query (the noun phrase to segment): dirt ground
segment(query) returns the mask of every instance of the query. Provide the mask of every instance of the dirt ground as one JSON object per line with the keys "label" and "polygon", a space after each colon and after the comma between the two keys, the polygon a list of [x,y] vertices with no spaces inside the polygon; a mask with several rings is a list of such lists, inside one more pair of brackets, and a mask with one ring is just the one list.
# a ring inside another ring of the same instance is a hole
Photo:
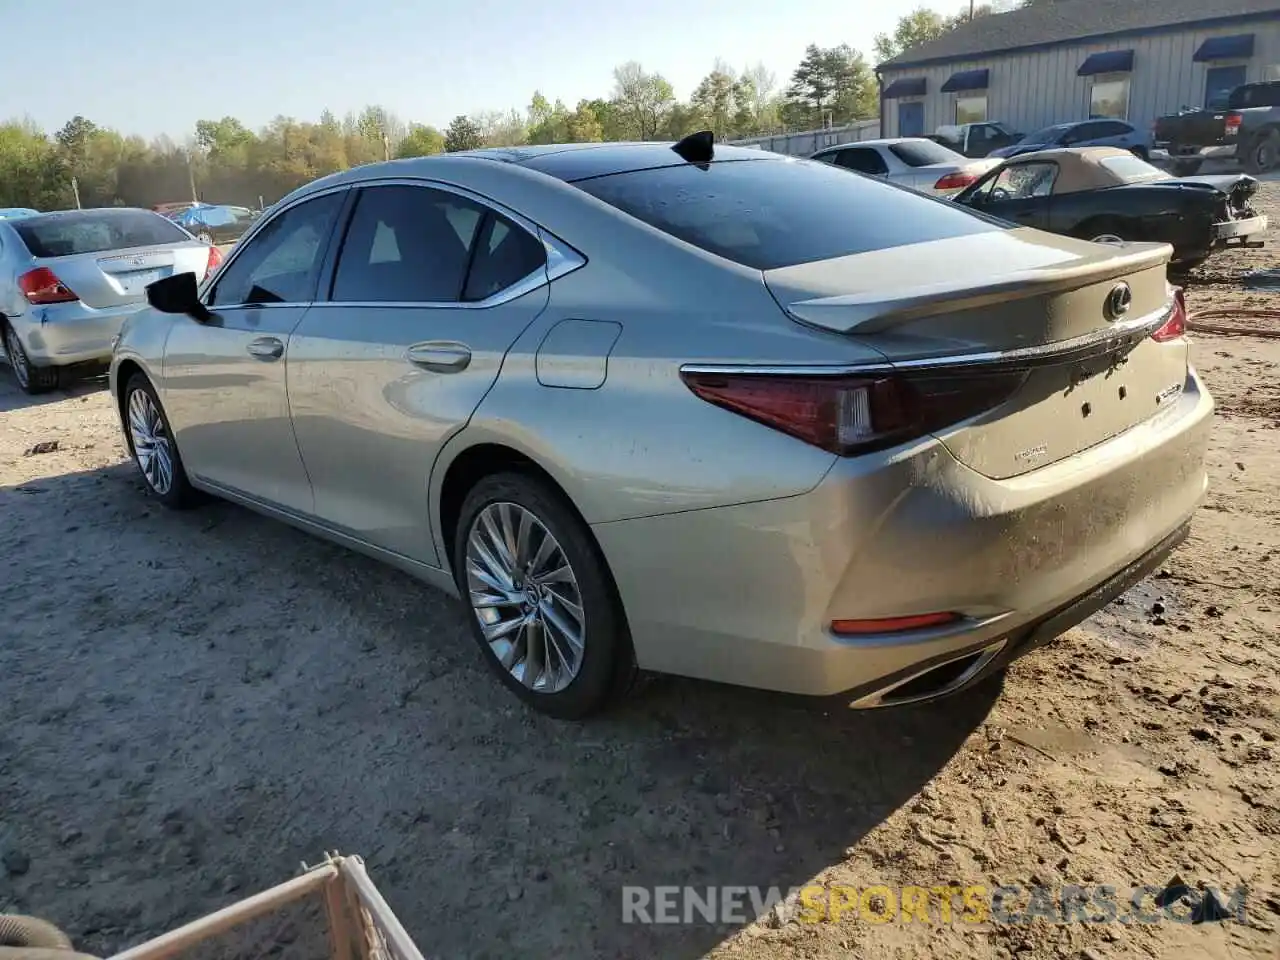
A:
{"label": "dirt ground", "polygon": [[[565,725],[525,713],[486,672],[455,604],[404,576],[225,503],[177,515],[147,504],[101,383],[30,401],[0,372],[0,911],[34,912],[67,928],[82,949],[106,955],[284,879],[328,849],[357,852],[426,955],[456,957],[1086,957],[1280,957],[1280,653],[1280,432],[1280,343],[1273,339],[1195,336],[1193,352],[1220,404],[1210,463],[1212,489],[1190,539],[1155,578],[976,693],[927,707],[869,714],[825,713],[768,695],[672,679],[659,680],[619,711],[588,725]],[[621,886],[999,884],[1164,885],[1176,875],[1191,886],[1249,884],[1245,924],[873,924],[865,918],[813,925],[777,911],[748,926],[622,924]],[[1242,288],[1244,270],[1277,263],[1280,230],[1272,228],[1268,250],[1224,254],[1199,272],[1188,294],[1193,309],[1280,301]],[[1273,223],[1280,220],[1280,182],[1263,193]],[[56,451],[26,454],[48,440]]]}

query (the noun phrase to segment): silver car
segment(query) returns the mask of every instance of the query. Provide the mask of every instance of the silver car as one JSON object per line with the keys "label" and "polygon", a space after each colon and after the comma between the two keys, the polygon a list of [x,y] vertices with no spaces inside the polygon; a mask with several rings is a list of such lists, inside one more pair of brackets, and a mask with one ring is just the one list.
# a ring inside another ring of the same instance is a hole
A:
{"label": "silver car", "polygon": [[1203,496],[1212,400],[1189,364],[1182,300],[1166,281],[1167,245],[1100,245],[1011,226],[960,207],[802,159],[714,145],[697,135],[679,144],[593,144],[500,149],[366,165],[315,181],[273,207],[202,286],[191,273],[152,284],[150,309],[127,320],[111,364],[111,382],[129,447],[151,496],[176,508],[213,493],[388,562],[462,598],[482,656],[516,695],[552,716],[583,717],[625,689],[638,668],[810,695],[835,695],[857,707],[912,702],[962,689],[1088,616],[1159,563],[1178,543]]}
{"label": "silver car", "polygon": [[164,217],[149,211],[129,208],[105,208],[26,215],[20,218],[0,219],[0,341],[20,388],[31,394],[55,388],[66,371],[92,365],[106,366],[111,354],[112,342],[126,317],[146,307],[145,290],[149,282],[178,273],[194,272],[200,278],[221,260],[217,249],[200,243]]}
{"label": "silver car", "polygon": [[945,197],[953,196],[974,183],[998,164],[998,160],[968,158],[940,144],[925,138],[898,138],[855,142],[827,148],[814,154],[811,158],[891,182],[923,193]]}

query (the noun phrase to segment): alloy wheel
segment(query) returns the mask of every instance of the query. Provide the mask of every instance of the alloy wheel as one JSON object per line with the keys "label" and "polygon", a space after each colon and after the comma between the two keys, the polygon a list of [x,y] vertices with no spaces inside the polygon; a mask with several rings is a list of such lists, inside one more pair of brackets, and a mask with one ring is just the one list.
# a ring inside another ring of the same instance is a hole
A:
{"label": "alloy wheel", "polygon": [[29,386],[30,373],[28,361],[17,335],[12,326],[5,325],[5,351],[18,383],[25,389]]}
{"label": "alloy wheel", "polygon": [[577,579],[561,546],[549,530],[533,513],[516,503],[498,502],[487,505],[476,517],[468,534],[465,563],[468,597],[486,642],[502,667],[527,688],[538,693],[557,693],[569,686],[582,667],[586,636],[582,597]]}
{"label": "alloy wheel", "polygon": [[162,496],[166,495],[172,487],[174,473],[172,447],[163,418],[156,404],[145,390],[135,389],[129,397],[128,406],[128,420],[131,439],[136,460],[145,479],[154,492]]}

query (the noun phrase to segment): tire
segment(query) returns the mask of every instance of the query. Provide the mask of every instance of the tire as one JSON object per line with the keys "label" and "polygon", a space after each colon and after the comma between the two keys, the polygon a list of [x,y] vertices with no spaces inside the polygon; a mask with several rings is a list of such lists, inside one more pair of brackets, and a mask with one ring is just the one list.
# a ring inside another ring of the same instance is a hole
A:
{"label": "tire", "polygon": [[1135,156],[1144,161],[1148,161],[1149,157],[1149,152],[1146,147],[1140,146],[1131,147],[1131,153]]}
{"label": "tire", "polygon": [[1280,165],[1280,131],[1273,130],[1255,139],[1244,158],[1244,166],[1247,173],[1254,174],[1260,174],[1269,172]]}
{"label": "tire", "polygon": [[144,374],[136,373],[127,381],[121,406],[125,428],[126,442],[131,456],[141,475],[147,494],[170,509],[187,509],[200,503],[204,498],[189,482],[166,415],[154,388]]}
{"label": "tire", "polygon": [[1198,173],[1202,165],[1203,161],[1198,159],[1193,160],[1176,160],[1173,162],[1172,169],[1174,176],[1181,177],[1193,176]]}
{"label": "tire", "polygon": [[3,334],[5,353],[14,376],[20,388],[30,396],[45,393],[57,388],[61,381],[60,371],[58,367],[37,365],[30,361],[15,329],[0,318],[0,330]]}
{"label": "tire", "polygon": [[1171,263],[1169,267],[1169,273],[1173,275],[1183,276],[1193,271],[1205,263],[1208,259],[1208,255],[1205,255]]}
{"label": "tire", "polygon": [[[524,473],[504,472],[482,478],[465,497],[454,536],[453,570],[463,601],[469,608],[468,623],[487,663],[507,688],[533,709],[559,719],[578,720],[602,710],[628,690],[636,677],[635,659],[626,619],[606,562],[588,528],[559,493],[541,479]],[[511,551],[489,532],[503,528],[518,532],[525,522],[524,545],[516,544],[518,560],[543,554],[543,532],[551,534],[550,552],[534,571],[543,574],[524,581],[527,564],[509,562]],[[481,617],[491,617],[490,626],[507,625],[487,640]],[[546,578],[547,572],[567,569],[572,580]],[[473,600],[482,594],[502,602],[477,606]],[[576,648],[569,636],[576,624],[579,642]],[[575,605],[582,611],[580,620],[571,611]],[[479,570],[488,582],[476,578]]]}

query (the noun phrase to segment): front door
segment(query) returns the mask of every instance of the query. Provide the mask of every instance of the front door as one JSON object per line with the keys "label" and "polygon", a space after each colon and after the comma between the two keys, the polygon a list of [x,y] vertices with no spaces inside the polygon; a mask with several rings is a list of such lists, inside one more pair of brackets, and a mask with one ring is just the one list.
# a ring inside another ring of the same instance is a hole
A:
{"label": "front door", "polygon": [[407,183],[387,183],[361,189],[333,273],[332,292],[304,316],[288,345],[289,397],[297,440],[314,489],[316,517],[340,532],[399,555],[435,566],[448,560],[437,556],[430,529],[428,494],[430,472],[439,450],[468,420],[494,382],[508,348],[548,304],[545,250],[539,238],[473,199],[441,189]]}
{"label": "front door", "polygon": [[1212,67],[1206,71],[1205,106],[1209,109],[1225,109],[1229,95],[1233,90],[1246,82],[1247,69],[1244,65]]}
{"label": "front door", "polygon": [[898,113],[898,136],[903,137],[922,137],[924,133],[924,104],[920,101],[899,101],[897,109]]}
{"label": "front door", "polygon": [[306,314],[344,194],[331,193],[285,209],[248,240],[220,274],[205,299],[213,315],[205,324],[188,318],[177,318],[167,341],[163,378],[165,407],[187,470],[194,476],[288,510],[309,514],[312,506],[311,487],[293,434],[286,391],[285,356],[292,331]]}
{"label": "front door", "polygon": [[1008,164],[987,177],[965,200],[968,204],[986,213],[1017,224],[1046,230],[1050,222],[1052,194],[1058,171],[1057,163],[1042,161]]}

